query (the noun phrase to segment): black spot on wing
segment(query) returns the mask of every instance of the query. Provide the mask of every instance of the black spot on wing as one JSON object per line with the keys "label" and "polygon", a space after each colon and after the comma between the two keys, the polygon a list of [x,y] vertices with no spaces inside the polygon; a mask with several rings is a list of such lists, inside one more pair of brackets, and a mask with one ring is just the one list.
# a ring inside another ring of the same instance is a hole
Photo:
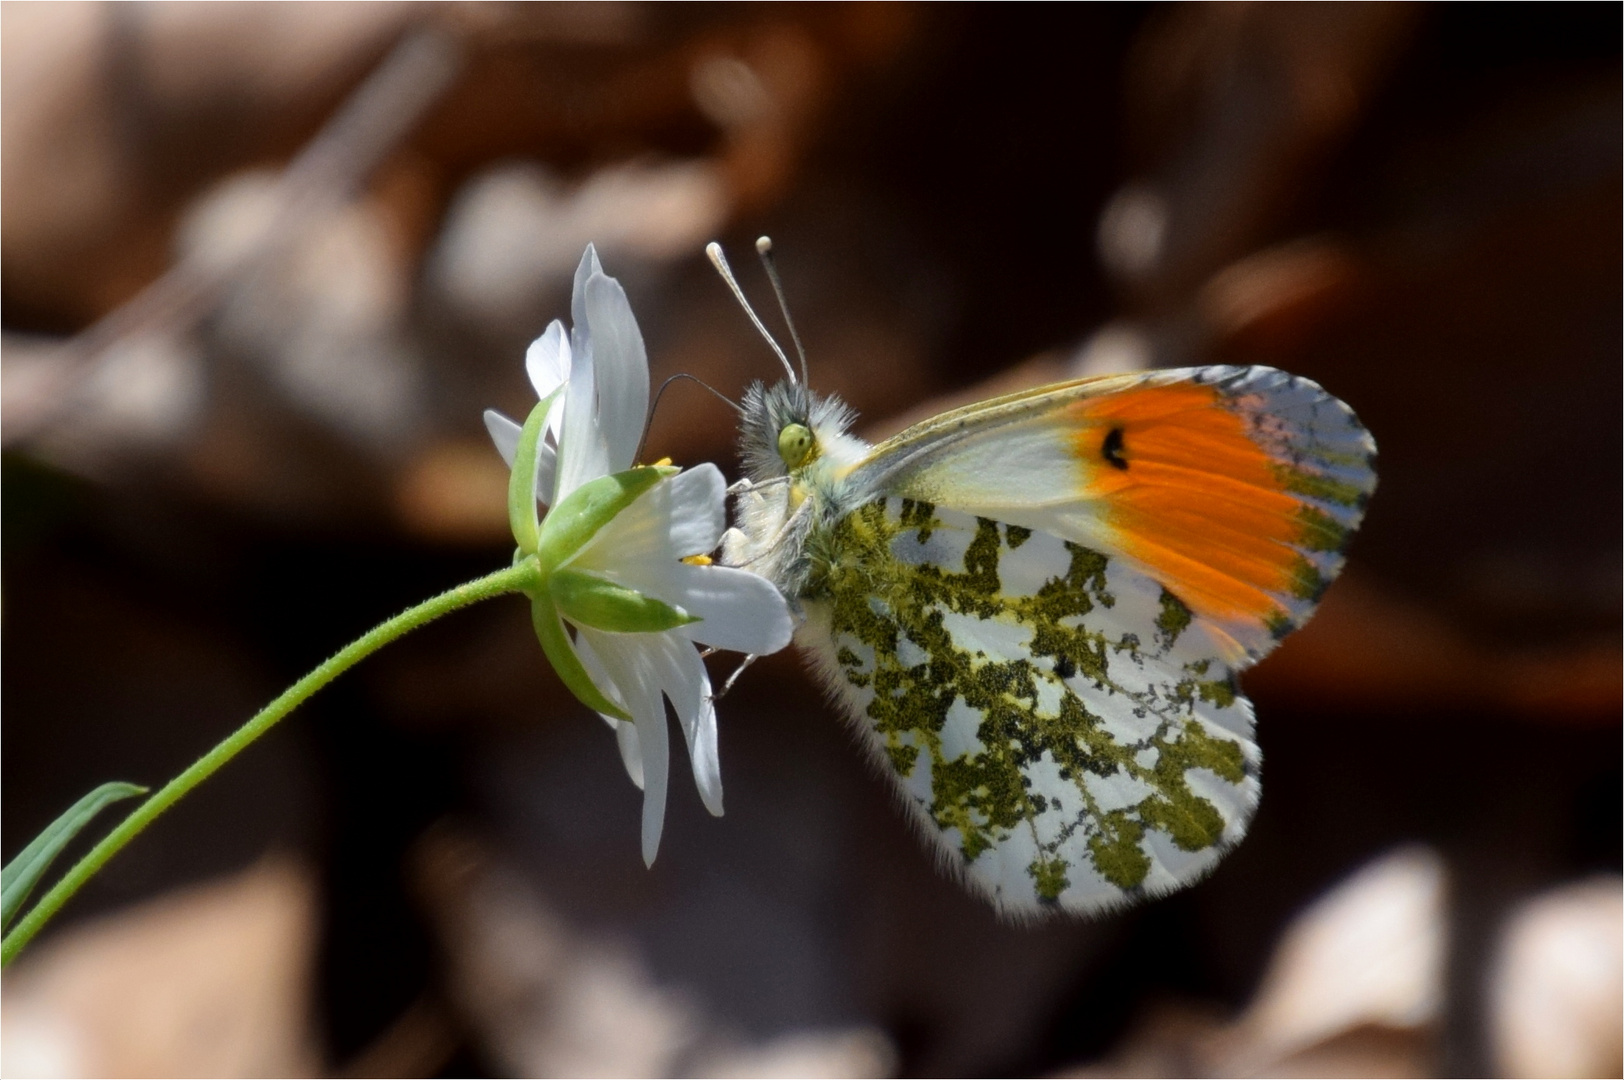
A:
{"label": "black spot on wing", "polygon": [[1101,448],[1102,457],[1112,466],[1120,470],[1128,469],[1128,463],[1122,456],[1124,448],[1124,435],[1122,427],[1113,427],[1106,435]]}

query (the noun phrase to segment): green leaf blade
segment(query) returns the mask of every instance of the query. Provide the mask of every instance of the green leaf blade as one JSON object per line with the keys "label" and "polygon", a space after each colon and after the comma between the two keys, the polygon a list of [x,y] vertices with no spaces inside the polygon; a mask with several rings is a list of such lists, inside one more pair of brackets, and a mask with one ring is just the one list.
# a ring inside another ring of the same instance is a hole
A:
{"label": "green leaf blade", "polygon": [[149,789],[125,782],[107,782],[83,797],[45,829],[0,871],[0,928],[8,926],[36,885],[62,850],[105,808],[115,802],[146,794]]}

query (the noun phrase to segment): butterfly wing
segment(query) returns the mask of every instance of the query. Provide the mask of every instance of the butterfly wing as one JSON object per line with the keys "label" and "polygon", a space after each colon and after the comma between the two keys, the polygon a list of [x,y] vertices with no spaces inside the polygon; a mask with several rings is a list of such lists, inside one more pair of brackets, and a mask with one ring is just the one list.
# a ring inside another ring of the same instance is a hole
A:
{"label": "butterfly wing", "polygon": [[1081,380],[985,402],[938,416],[881,444],[847,477],[855,490],[908,498],[1042,532],[1122,558],[1173,593],[1206,628],[1225,638],[1222,658],[1237,665],[1257,659],[1306,618],[1342,565],[1342,553],[1375,486],[1374,441],[1349,408],[1312,382],[1264,367],[1207,367]]}
{"label": "butterfly wing", "polygon": [[841,477],[854,508],[815,541],[804,632],[825,677],[945,857],[1006,911],[1097,910],[1179,887],[1206,872],[1244,832],[1260,790],[1251,710],[1234,677],[1306,618],[1342,565],[1342,553],[1375,486],[1373,440],[1348,408],[1313,383],[1267,368],[1210,367],[1078,381],[985,402],[936,417],[881,444]]}
{"label": "butterfly wing", "polygon": [[947,861],[1009,914],[1029,914],[1056,907],[1086,913],[1172,890],[1206,872],[1243,833],[1259,792],[1251,706],[1236,690],[1223,635],[1200,623],[1178,599],[1126,561],[1049,534],[891,496],[863,505],[835,524],[807,595],[808,622],[799,638],[885,768],[895,771],[906,802]]}

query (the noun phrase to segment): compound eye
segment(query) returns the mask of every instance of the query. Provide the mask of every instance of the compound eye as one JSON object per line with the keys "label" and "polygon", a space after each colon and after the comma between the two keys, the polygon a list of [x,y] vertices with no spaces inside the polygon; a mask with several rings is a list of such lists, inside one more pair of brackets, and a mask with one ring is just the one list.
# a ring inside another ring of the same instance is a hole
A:
{"label": "compound eye", "polygon": [[806,426],[799,424],[789,424],[781,430],[778,437],[778,451],[787,468],[795,469],[806,463],[811,456],[815,443],[813,434]]}

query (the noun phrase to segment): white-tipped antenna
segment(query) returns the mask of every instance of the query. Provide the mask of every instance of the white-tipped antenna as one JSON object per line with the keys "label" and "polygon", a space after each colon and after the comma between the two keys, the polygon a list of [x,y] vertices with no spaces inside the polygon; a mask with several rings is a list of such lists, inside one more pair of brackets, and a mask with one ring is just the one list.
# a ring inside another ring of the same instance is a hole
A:
{"label": "white-tipped antenna", "polygon": [[773,246],[770,237],[764,235],[758,238],[755,245],[756,249],[770,280],[800,361],[801,381],[802,385],[809,385],[807,356],[789,310],[785,293],[772,254]]}
{"label": "white-tipped antenna", "polygon": [[744,295],[736,280],[719,243],[713,241],[706,245],[705,251],[713,265],[730,288],[758,331],[766,341],[780,360],[792,385],[798,381],[795,372],[783,350],[767,329]]}

